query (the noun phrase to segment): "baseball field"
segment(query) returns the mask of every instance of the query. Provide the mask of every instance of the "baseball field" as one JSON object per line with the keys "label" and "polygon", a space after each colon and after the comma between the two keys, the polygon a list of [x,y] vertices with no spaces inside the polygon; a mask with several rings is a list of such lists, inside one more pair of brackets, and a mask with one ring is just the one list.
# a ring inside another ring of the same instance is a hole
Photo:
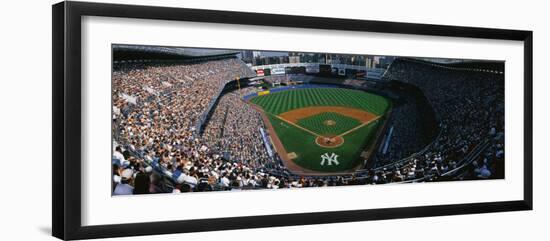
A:
{"label": "baseball field", "polygon": [[367,159],[376,142],[377,136],[386,119],[386,115],[391,108],[391,104],[389,100],[381,96],[362,91],[340,88],[299,88],[270,93],[265,93],[249,100],[252,105],[261,112],[270,134],[271,140],[277,152],[289,170],[298,174],[321,174],[342,173],[352,171],[361,164],[363,160]]}

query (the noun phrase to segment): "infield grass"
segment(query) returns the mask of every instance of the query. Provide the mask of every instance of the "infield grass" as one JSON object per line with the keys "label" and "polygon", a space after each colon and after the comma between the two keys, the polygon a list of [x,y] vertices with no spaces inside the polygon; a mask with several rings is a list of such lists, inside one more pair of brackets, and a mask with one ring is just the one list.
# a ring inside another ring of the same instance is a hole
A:
{"label": "infield grass", "polygon": [[326,136],[332,136],[339,135],[361,124],[358,120],[336,113],[332,112],[325,112],[299,120],[297,124],[303,127],[321,135]]}

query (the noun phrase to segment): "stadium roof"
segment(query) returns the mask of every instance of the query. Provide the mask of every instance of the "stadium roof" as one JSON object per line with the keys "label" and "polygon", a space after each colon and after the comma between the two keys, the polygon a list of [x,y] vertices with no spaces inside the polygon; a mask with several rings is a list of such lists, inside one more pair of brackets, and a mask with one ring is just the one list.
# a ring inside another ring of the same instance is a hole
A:
{"label": "stadium roof", "polygon": [[224,58],[233,57],[240,52],[232,50],[227,50],[188,48],[170,47],[148,46],[117,44],[113,44],[113,57],[115,61],[120,60],[194,60],[203,60]]}
{"label": "stadium roof", "polygon": [[504,71],[504,61],[496,60],[486,60],[464,59],[451,59],[429,58],[407,58],[412,59],[448,67],[460,68],[481,69],[502,72]]}

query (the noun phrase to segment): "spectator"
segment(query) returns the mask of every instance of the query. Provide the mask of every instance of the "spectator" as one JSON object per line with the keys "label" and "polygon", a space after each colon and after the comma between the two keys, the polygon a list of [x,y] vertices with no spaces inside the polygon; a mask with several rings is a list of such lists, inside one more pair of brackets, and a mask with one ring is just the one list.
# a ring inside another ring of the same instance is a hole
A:
{"label": "spectator", "polygon": [[134,188],[132,185],[133,173],[134,172],[130,169],[124,169],[121,174],[121,179],[120,183],[117,184],[113,193],[113,195],[128,195],[133,194]]}

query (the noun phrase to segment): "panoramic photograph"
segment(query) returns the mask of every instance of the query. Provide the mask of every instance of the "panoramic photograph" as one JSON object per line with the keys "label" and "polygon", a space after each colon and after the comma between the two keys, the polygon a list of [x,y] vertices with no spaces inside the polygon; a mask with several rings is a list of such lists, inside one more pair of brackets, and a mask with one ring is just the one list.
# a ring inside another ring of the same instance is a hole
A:
{"label": "panoramic photograph", "polygon": [[112,159],[112,196],[145,194],[277,189],[363,185],[504,179],[504,61],[490,60],[440,58],[261,50],[220,49],[112,44]]}

